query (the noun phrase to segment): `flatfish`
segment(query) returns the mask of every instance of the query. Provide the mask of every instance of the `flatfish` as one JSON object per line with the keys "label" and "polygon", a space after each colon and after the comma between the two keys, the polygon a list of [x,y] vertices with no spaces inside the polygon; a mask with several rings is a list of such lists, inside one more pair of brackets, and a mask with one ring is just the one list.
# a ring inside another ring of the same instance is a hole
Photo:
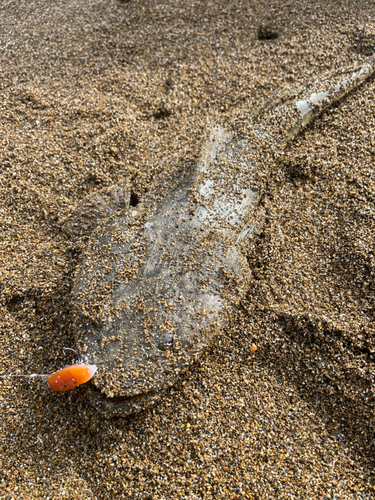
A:
{"label": "flatfish", "polygon": [[258,195],[252,187],[260,162],[274,162],[289,142],[315,119],[369,78],[374,73],[374,55],[360,65],[326,73],[313,81],[294,89],[283,89],[268,99],[248,121],[245,132],[240,135],[220,127],[214,128],[208,136],[195,171],[182,177],[178,185],[156,206],[141,205],[132,206],[129,186],[125,184],[95,193],[84,199],[67,224],[74,237],[87,239],[82,261],[76,273],[73,291],[78,349],[82,359],[98,366],[98,371],[88,392],[92,404],[102,413],[124,416],[141,410],[159,400],[166,389],[174,384],[182,372],[200,357],[227,319],[229,309],[237,306],[247,288],[248,266],[244,251],[258,225],[262,223],[262,215],[256,213]]}

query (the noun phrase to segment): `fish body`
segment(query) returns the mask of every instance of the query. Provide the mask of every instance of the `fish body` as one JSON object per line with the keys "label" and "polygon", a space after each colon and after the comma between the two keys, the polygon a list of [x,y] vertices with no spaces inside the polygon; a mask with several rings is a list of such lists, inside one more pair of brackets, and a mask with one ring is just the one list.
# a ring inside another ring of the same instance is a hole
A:
{"label": "fish body", "polygon": [[332,71],[299,88],[282,90],[265,102],[247,122],[247,127],[240,137],[219,127],[214,128],[203,147],[202,155],[194,173],[185,177],[156,207],[131,207],[130,191],[126,184],[92,195],[83,201],[71,227],[81,234],[86,233],[88,241],[82,262],[77,272],[73,292],[77,316],[76,329],[80,353],[99,367],[91,397],[92,404],[105,414],[126,415],[140,410],[159,399],[163,391],[175,383],[181,373],[197,359],[222,327],[229,308],[237,306],[247,286],[249,270],[242,244],[249,241],[262,219],[261,214],[255,215],[258,195],[251,187],[260,162],[277,162],[287,144],[317,117],[351,92],[374,73],[374,55],[359,67]]}

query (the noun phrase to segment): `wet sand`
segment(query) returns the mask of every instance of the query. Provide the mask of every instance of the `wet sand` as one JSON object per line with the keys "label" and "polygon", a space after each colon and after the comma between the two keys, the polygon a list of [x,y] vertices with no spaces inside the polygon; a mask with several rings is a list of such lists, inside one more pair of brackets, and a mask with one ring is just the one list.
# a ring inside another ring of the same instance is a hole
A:
{"label": "wet sand", "polygon": [[[253,188],[259,191],[258,211],[264,220],[246,248],[252,276],[249,288],[239,308],[229,309],[226,327],[200,361],[194,365],[158,405],[130,418],[106,419],[88,404],[85,385],[64,394],[53,393],[41,379],[0,379],[0,499],[134,499],[283,499],[374,499],[374,464],[374,157],[375,131],[374,80],[370,80],[327,113],[290,144],[279,163],[262,162]],[[49,373],[76,360],[73,353],[62,348],[75,348],[71,288],[83,248],[72,239],[66,223],[81,198],[95,190],[130,180],[134,203],[150,197],[162,199],[196,163],[207,130],[217,123],[246,136],[250,116],[271,93],[287,85],[292,87],[326,71],[363,61],[374,51],[375,23],[373,12],[365,2],[272,2],[138,2],[92,1],[44,2],[2,2],[0,13],[1,36],[0,125],[1,295],[0,348],[1,374]]]}

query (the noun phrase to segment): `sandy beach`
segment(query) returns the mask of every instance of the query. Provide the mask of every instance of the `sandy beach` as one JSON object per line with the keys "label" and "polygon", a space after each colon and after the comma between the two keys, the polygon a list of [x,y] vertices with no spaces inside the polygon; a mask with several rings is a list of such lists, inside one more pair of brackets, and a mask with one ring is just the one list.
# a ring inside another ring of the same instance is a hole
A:
{"label": "sandy beach", "polygon": [[[245,245],[250,269],[249,286],[238,308],[229,307],[224,328],[204,354],[163,397],[160,403],[134,416],[108,418],[90,405],[87,385],[65,393],[54,393],[41,378],[0,378],[0,500],[234,499],[239,500],[323,499],[362,500],[375,498],[374,424],[375,338],[374,306],[375,166],[375,83],[373,77],[333,106],[294,139],[277,162],[260,161],[256,176],[249,181],[259,197],[254,209],[263,221]],[[362,63],[375,52],[375,18],[373,2],[355,1],[326,2],[202,1],[37,0],[30,2],[4,0],[0,6],[0,362],[0,375],[49,374],[76,361],[75,313],[72,304],[73,281],[84,248],[72,238],[67,221],[86,194],[129,181],[134,201],[162,200],[185,174],[194,170],[207,135],[214,125],[224,127],[241,137],[249,137],[250,116],[274,93],[309,82],[328,71]]]}

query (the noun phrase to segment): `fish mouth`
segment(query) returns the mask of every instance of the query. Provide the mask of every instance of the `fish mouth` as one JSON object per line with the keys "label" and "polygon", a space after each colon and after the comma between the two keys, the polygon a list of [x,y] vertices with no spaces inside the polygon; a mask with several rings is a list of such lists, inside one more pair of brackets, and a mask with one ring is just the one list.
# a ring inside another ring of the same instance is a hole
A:
{"label": "fish mouth", "polygon": [[90,405],[92,406],[103,415],[109,417],[126,417],[135,413],[138,413],[152,406],[161,401],[161,393],[155,390],[136,396],[119,396],[111,398],[108,397],[104,394],[92,384],[88,389]]}

